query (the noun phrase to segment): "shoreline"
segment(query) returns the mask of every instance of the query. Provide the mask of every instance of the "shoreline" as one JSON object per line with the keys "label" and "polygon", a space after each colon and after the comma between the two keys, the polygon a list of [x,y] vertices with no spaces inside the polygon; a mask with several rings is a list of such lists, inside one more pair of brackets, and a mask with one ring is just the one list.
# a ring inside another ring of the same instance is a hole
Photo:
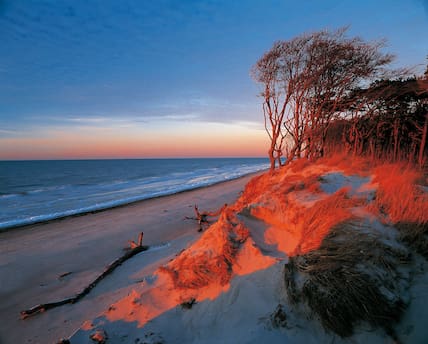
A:
{"label": "shoreline", "polygon": [[51,219],[43,220],[36,220],[33,222],[22,224],[13,225],[5,227],[0,227],[0,236],[4,233],[12,231],[17,231],[24,230],[29,227],[47,224],[68,219],[71,218],[75,218],[103,212],[125,207],[130,206],[151,200],[160,199],[166,197],[178,195],[184,193],[191,192],[197,190],[204,189],[221,184],[240,179],[241,178],[250,177],[265,173],[268,169],[258,171],[245,174],[240,176],[206,185],[186,189],[162,195],[156,196],[150,196],[134,201],[127,202],[111,206],[104,207],[97,209],[80,212],[74,214],[59,216]]}
{"label": "shoreline", "polygon": [[[197,204],[200,210],[216,210],[225,203],[233,204],[250,179],[265,172],[257,172],[239,178],[176,194],[149,199],[103,211],[53,220],[47,223],[39,223],[0,232],[0,297],[3,301],[0,305],[0,344],[23,343],[50,343],[69,336],[81,326],[83,322],[96,316],[116,301],[125,296],[143,280],[152,274],[160,265],[165,264],[200,237],[197,221],[186,220],[184,216],[194,216],[193,205]],[[125,263],[82,300],[75,304],[62,306],[22,321],[19,315],[21,311],[42,303],[52,302],[75,295],[103,271],[105,267],[122,254],[129,240],[136,240],[140,231],[144,231],[144,245],[153,246],[155,249],[141,253]]]}

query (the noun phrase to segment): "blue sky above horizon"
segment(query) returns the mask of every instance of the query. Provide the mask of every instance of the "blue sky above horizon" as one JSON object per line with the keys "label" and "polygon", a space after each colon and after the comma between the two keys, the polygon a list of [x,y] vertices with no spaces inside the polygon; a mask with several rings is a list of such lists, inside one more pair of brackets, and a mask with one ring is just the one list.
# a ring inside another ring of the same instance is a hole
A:
{"label": "blue sky above horizon", "polygon": [[283,0],[211,1],[181,0],[125,1],[0,0],[0,159],[27,158],[183,156],[261,156],[267,150],[257,85],[249,77],[250,68],[275,40],[288,39],[305,32],[349,26],[349,36],[362,36],[366,40],[387,39],[386,51],[396,55],[395,67],[414,67],[417,75],[425,69],[428,52],[428,0],[389,0],[369,1],[309,0],[296,2]]}

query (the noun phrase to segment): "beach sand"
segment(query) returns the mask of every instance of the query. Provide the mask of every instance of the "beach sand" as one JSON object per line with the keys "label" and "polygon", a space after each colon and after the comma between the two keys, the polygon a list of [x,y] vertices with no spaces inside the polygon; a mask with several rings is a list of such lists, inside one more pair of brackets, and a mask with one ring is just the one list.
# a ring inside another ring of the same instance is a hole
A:
{"label": "beach sand", "polygon": [[[397,166],[387,165],[373,169],[369,161],[344,161],[340,159],[320,161],[312,164],[302,159],[281,170],[265,174],[251,180],[238,200],[225,209],[217,220],[172,260],[156,260],[152,266],[140,264],[143,268],[134,272],[141,282],[133,284],[124,297],[112,303],[95,317],[90,318],[69,339],[72,344],[93,344],[94,336],[106,343],[192,343],[196,344],[235,343],[344,343],[426,343],[426,337],[428,267],[426,259],[417,253],[411,243],[403,245],[398,231],[389,221],[428,221],[428,198],[416,184],[417,174]],[[390,220],[384,219],[378,209],[387,207]],[[421,232],[414,232],[421,241],[425,240]],[[406,199],[412,206],[401,208]],[[149,264],[143,254],[137,257]],[[412,225],[411,230],[421,230]]]}
{"label": "beach sand", "polygon": [[[368,160],[345,160],[336,158],[311,164],[302,159],[276,172],[249,176],[202,189],[147,201],[90,215],[71,218],[0,234],[0,343],[56,343],[61,338],[68,338],[72,344],[94,344],[92,337],[107,338],[106,343],[341,343],[425,343],[428,336],[425,323],[428,318],[428,262],[426,258],[426,237],[423,231],[428,221],[428,197],[417,173],[398,164],[373,167]],[[129,240],[136,240],[140,231],[144,231],[144,244],[151,248],[127,261],[99,284],[77,304],[60,306],[22,321],[18,312],[41,303],[57,301],[75,295],[102,273],[107,265],[123,254]],[[199,234],[197,221],[183,219],[194,214],[194,203],[202,211],[219,209],[225,202],[229,204],[214,223]],[[416,235],[416,244],[403,235]],[[408,223],[409,227],[400,227],[400,221]]]}
{"label": "beach sand", "polygon": [[[200,210],[216,210],[226,203],[233,203],[246,184],[254,175],[250,175],[238,179],[191,191],[144,201],[96,213],[62,219],[43,224],[35,225],[0,233],[0,344],[33,343],[54,343],[61,338],[68,337],[87,320],[95,317],[113,303],[127,295],[135,284],[144,276],[151,273],[197,239],[200,235],[196,221],[186,220],[185,216],[194,216],[193,206],[197,204]],[[141,253],[125,263],[95,288],[86,297],[76,304],[63,306],[24,320],[20,320],[20,312],[41,303],[51,302],[72,296],[79,292],[102,272],[106,266],[124,253],[124,248],[128,246],[128,240],[136,240],[141,231],[145,232],[143,244],[153,246],[151,250]]]}

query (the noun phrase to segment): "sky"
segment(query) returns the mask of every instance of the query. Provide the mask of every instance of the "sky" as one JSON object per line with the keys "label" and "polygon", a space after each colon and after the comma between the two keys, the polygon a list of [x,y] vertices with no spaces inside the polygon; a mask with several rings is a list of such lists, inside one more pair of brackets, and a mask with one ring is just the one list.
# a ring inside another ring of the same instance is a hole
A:
{"label": "sky", "polygon": [[413,67],[416,74],[422,74],[427,63],[428,47],[428,0],[308,0],[300,1],[278,0],[72,0],[0,0],[0,160],[17,159],[141,158],[152,157],[217,157],[266,156],[269,140],[264,129],[259,86],[250,78],[250,69],[276,40],[287,40],[303,33],[349,26],[348,36],[359,36],[368,41],[387,39],[385,51],[397,55],[393,67]]}

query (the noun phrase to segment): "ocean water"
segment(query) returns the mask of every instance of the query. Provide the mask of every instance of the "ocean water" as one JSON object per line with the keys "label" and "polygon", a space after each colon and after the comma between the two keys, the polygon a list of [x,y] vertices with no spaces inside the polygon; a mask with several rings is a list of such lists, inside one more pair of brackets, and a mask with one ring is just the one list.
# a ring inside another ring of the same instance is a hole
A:
{"label": "ocean water", "polygon": [[142,200],[197,188],[236,178],[247,174],[269,168],[268,160],[263,158],[211,158],[209,159],[143,159],[121,160],[67,160],[45,161],[0,161],[0,230],[54,219],[109,208]]}

